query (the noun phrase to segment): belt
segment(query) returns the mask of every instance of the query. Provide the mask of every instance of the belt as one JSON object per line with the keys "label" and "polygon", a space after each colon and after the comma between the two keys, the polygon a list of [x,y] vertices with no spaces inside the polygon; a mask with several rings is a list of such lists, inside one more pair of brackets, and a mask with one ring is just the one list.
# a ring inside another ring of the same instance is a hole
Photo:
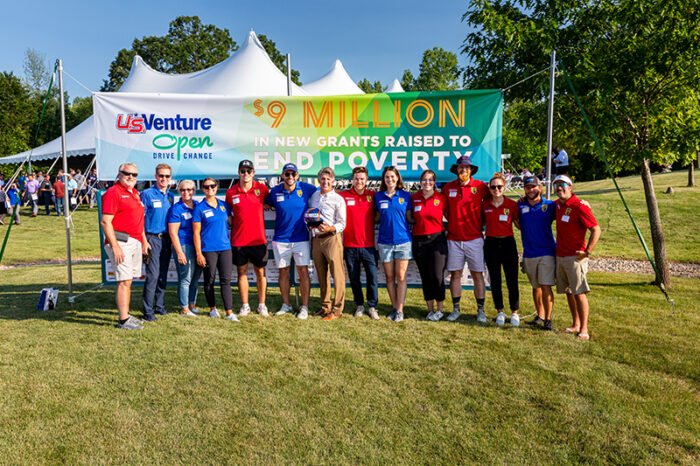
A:
{"label": "belt", "polygon": [[168,236],[166,233],[152,234],[154,233],[146,233],[147,236],[150,236],[160,238],[164,238]]}

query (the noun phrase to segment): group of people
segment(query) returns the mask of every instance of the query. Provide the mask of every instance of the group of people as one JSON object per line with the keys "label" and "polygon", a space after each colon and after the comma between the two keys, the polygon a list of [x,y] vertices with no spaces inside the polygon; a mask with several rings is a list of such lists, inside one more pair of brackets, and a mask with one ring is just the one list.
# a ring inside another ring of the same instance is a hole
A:
{"label": "group of people", "polygon": [[[438,321],[445,317],[446,272],[449,277],[452,309],[445,319],[453,322],[460,318],[463,271],[467,263],[477,307],[477,322],[486,323],[484,271],[488,270],[498,326],[506,323],[501,282],[501,269],[506,276],[511,326],[519,326],[518,253],[513,227],[522,229],[523,267],[531,283],[537,317],[530,323],[552,331],[553,286],[566,295],[573,323],[566,331],[588,340],[587,261],[601,233],[589,205],[575,196],[571,178],[561,174],[554,181],[558,201],[542,199],[541,182],[535,175],[524,178],[525,194],[518,202],[504,197],[506,179],[496,172],[487,184],[473,177],[478,169],[468,156],[461,156],[450,170],[458,176],[438,190],[433,170],[422,172],[419,191],[410,195],[404,188],[401,172],[391,165],[383,169],[380,189],[376,192],[367,189],[368,173],[365,167],[353,168],[351,189],[335,192],[335,172],[327,166],[318,172],[319,187],[300,181],[297,167],[292,163],[284,165],[281,184],[271,188],[255,180],[254,163],[244,159],[238,166],[239,180],[227,190],[223,201],[217,197],[219,183],[211,177],[201,181],[205,198],[198,204],[193,198],[196,183],[188,179],[178,182],[179,202],[169,192],[172,170],[166,163],[156,166],[156,184],[139,194],[135,188],[139,169],[131,163],[121,165],[116,183],[102,197],[102,221],[106,250],[118,283],[116,295],[120,329],[143,329],[145,322],[158,320],[156,314],[167,315],[164,300],[170,256],[176,255],[180,312],[188,317],[199,314],[196,303],[200,274],[204,273],[204,290],[210,317],[221,317],[214,292],[217,272],[224,318],[235,322],[251,313],[248,277],[249,264],[256,278],[259,315],[270,316],[266,303],[268,249],[264,223],[264,210],[275,210],[275,227],[271,245],[279,272],[279,284],[283,302],[275,316],[294,312],[290,299],[290,270],[293,261],[299,281],[301,304],[296,315],[299,320],[309,318],[310,275],[308,267],[313,259],[320,285],[320,307],[315,314],[326,321],[341,318],[345,303],[345,263],[355,303],[354,315],[379,319],[377,269],[381,262],[392,308],[387,317],[397,323],[403,320],[407,287],[406,274],[409,260],[414,258],[419,271],[428,320]],[[132,279],[141,276],[142,258],[146,259],[146,275],[142,298],[143,320],[136,319],[128,313]],[[242,307],[234,314],[231,281],[234,265]],[[550,226],[556,221],[557,242]],[[375,246],[375,223],[379,224]]]}
{"label": "group of people", "polygon": [[96,169],[92,169],[89,174],[83,175],[80,169],[76,170],[71,169],[65,177],[63,170],[59,170],[54,180],[49,173],[45,174],[41,171],[27,174],[23,173],[12,183],[5,183],[4,179],[0,180],[0,224],[4,224],[4,219],[7,214],[16,225],[21,224],[20,215],[20,209],[23,204],[31,207],[33,217],[38,216],[40,202],[44,206],[46,216],[51,214],[51,206],[53,206],[57,215],[62,216],[66,214],[68,209],[73,209],[84,203],[92,209],[96,202],[96,185],[98,179]]}

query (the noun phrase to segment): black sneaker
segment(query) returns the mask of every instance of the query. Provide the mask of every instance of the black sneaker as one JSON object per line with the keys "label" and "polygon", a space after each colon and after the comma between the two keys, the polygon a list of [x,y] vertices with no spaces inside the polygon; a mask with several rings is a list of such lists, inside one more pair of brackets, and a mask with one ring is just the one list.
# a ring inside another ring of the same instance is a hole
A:
{"label": "black sneaker", "polygon": [[552,320],[547,319],[549,320],[544,320],[543,329],[548,331],[552,331],[553,329],[553,325]]}
{"label": "black sneaker", "polygon": [[528,325],[535,326],[540,326],[546,321],[544,320],[538,316],[536,316],[532,321],[528,322]]}

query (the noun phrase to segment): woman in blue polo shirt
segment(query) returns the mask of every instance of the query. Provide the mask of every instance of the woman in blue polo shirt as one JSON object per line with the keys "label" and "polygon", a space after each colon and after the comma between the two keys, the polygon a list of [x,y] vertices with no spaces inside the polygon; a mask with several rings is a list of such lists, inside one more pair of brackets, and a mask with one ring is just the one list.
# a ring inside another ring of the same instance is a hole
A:
{"label": "woman in blue polo shirt", "polygon": [[179,201],[170,208],[167,218],[168,230],[171,239],[172,247],[176,257],[176,267],[178,275],[178,298],[182,315],[194,316],[199,313],[196,307],[196,299],[198,290],[199,278],[203,269],[197,263],[197,257],[194,245],[192,222],[194,210],[196,203],[193,199],[195,184],[190,180],[184,180],[179,183],[178,190],[181,196]]}
{"label": "woman in blue polo shirt", "polygon": [[386,284],[392,305],[392,311],[387,318],[397,322],[403,321],[403,309],[407,290],[406,273],[408,262],[411,258],[411,233],[408,222],[413,222],[411,197],[404,187],[400,173],[394,166],[384,168],[380,189],[374,196],[375,220],[380,222],[378,238],[378,246],[380,258],[386,275]]}
{"label": "woman in blue polo shirt", "polygon": [[20,196],[19,191],[16,184],[12,183],[7,191],[6,190],[7,198],[8,212],[10,216],[10,222],[14,219],[15,225],[20,225]]}
{"label": "woman in blue polo shirt", "polygon": [[216,271],[218,270],[221,296],[223,300],[226,314],[225,318],[238,323],[237,317],[233,314],[232,303],[231,279],[232,271],[232,251],[227,228],[230,222],[230,210],[226,203],[216,198],[218,183],[212,178],[205,178],[201,184],[206,198],[194,207],[192,223],[193,231],[193,242],[196,250],[197,262],[204,270],[204,289],[207,303],[210,308],[209,317],[220,317],[219,313],[216,307],[214,287]]}

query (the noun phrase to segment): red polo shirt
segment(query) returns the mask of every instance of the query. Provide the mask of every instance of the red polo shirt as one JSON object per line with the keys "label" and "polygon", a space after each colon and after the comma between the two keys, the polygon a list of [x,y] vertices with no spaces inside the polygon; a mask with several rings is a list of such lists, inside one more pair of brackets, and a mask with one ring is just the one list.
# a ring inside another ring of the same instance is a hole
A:
{"label": "red polo shirt", "polygon": [[64,198],[65,194],[64,185],[63,183],[60,179],[55,182],[54,181],[53,187],[55,191],[55,197],[58,198]]}
{"label": "red polo shirt", "polygon": [[565,203],[557,199],[556,204],[556,255],[559,257],[567,257],[576,255],[576,252],[585,250],[586,246],[586,233],[589,228],[598,225],[590,207],[585,205],[573,194]]}
{"label": "red polo shirt", "polygon": [[269,191],[266,185],[256,181],[252,181],[252,187],[247,191],[243,191],[238,183],[232,186],[226,193],[226,202],[232,211],[231,244],[234,247],[252,246],[266,244],[263,210],[263,202]]}
{"label": "red polo shirt", "polygon": [[413,236],[434,234],[445,230],[443,222],[443,216],[448,216],[448,203],[445,195],[436,191],[428,198],[424,198],[423,194],[420,191],[411,195],[413,207],[413,214],[415,222],[412,232]]}
{"label": "red polo shirt", "polygon": [[519,209],[516,202],[508,198],[504,198],[504,202],[498,207],[494,206],[490,199],[485,200],[482,205],[482,210],[486,226],[486,236],[491,237],[502,237],[513,236],[513,221],[519,218]]}
{"label": "red polo shirt", "polygon": [[[144,207],[141,202],[140,197],[136,189],[127,190],[120,182],[117,182],[102,195],[102,213],[114,216],[112,222],[113,230],[128,233],[130,237],[142,242],[144,230]],[[106,240],[104,244],[109,244]]]}
{"label": "red polo shirt", "polygon": [[364,248],[369,247],[374,247],[375,243],[374,232],[375,234],[374,221],[374,196],[375,192],[370,190],[365,190],[362,195],[356,193],[353,187],[350,189],[339,193],[344,199],[346,203],[346,227],[343,233],[343,243],[344,247]]}
{"label": "red polo shirt", "polygon": [[441,192],[447,197],[448,205],[448,239],[455,241],[469,241],[482,237],[482,225],[481,205],[483,200],[490,196],[487,185],[481,181],[471,177],[466,186],[461,186],[458,179],[445,184]]}

